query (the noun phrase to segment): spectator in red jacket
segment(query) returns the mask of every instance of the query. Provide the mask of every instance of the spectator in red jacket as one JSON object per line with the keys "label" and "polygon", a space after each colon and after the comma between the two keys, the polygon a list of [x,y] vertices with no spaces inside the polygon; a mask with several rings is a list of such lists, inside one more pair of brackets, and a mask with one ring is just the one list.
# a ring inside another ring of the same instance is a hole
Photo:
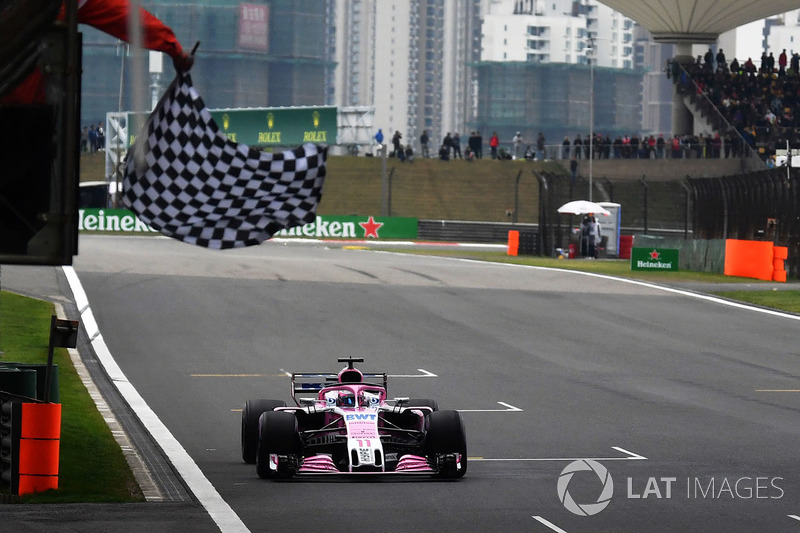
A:
{"label": "spectator in red jacket", "polygon": [[490,138],[490,142],[491,154],[492,159],[497,159],[498,153],[499,142],[499,138],[497,132],[495,131]]}

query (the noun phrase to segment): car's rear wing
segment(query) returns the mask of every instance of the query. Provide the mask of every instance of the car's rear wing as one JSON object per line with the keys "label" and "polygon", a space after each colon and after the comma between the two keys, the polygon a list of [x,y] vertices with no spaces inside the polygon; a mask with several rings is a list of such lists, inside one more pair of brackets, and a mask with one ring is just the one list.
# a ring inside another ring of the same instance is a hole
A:
{"label": "car's rear wing", "polygon": [[[298,406],[299,404],[296,394],[316,394],[324,388],[330,386],[339,384],[338,375],[333,373],[291,373],[292,398]],[[362,383],[374,384],[382,387],[387,391],[388,377],[387,373],[369,373],[362,373],[364,379]]]}

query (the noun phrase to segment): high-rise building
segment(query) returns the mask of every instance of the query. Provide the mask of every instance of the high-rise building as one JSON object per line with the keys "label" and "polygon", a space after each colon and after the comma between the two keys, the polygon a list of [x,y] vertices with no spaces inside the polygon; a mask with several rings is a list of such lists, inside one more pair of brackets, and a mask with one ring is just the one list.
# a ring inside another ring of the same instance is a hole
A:
{"label": "high-rise building", "polygon": [[400,131],[404,143],[414,144],[423,130],[427,130],[433,139],[441,138],[446,132],[464,131],[465,125],[475,113],[477,92],[473,64],[478,61],[480,48],[480,0],[410,0],[399,2],[372,0],[336,0],[336,22],[337,28],[335,104],[339,106],[375,106],[375,128],[380,127],[389,138],[396,131]]}
{"label": "high-rise building", "polygon": [[[331,89],[333,82],[333,25],[328,22],[333,12],[333,0],[251,0],[245,3],[235,0],[142,0],[141,5],[171,27],[184,47],[190,50],[196,41],[201,41],[191,73],[193,80],[208,106],[212,108],[308,105],[321,105],[332,101]],[[119,43],[116,39],[88,26],[80,26],[83,36],[82,121],[94,123],[105,118],[107,112],[135,110],[131,95],[136,86],[147,87],[152,83],[148,73],[134,74],[127,46]],[[160,89],[165,88],[174,73],[167,59]]]}
{"label": "high-rise building", "polygon": [[608,136],[638,132],[641,126],[641,71],[634,67],[634,22],[594,0],[489,0],[483,21],[481,61],[477,68],[479,83],[478,113],[472,125],[483,131],[497,131],[501,139],[507,141],[519,130],[526,144],[532,144],[541,132],[550,143],[560,144],[564,137],[584,136],[594,131]]}

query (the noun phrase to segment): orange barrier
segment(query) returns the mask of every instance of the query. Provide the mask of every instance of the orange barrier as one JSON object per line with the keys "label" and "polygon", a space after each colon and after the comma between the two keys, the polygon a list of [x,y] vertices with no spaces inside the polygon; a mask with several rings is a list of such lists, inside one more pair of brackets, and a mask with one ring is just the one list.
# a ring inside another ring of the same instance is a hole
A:
{"label": "orange barrier", "polygon": [[510,230],[508,236],[508,246],[507,255],[514,256],[518,256],[519,244],[519,231],[515,230]]}
{"label": "orange barrier", "polygon": [[58,488],[59,455],[61,416],[61,404],[43,403],[23,403],[22,408],[22,416],[19,455],[19,481],[18,494],[23,495]]}
{"label": "orange barrier", "polygon": [[778,282],[786,282],[785,260],[788,258],[788,247],[783,247],[775,246],[773,249],[773,268],[774,268],[772,280]]}
{"label": "orange barrier", "polygon": [[788,249],[784,247],[776,247],[772,242],[764,241],[752,241],[728,239],[726,245],[724,271],[725,275],[753,278],[768,281],[775,281],[786,282],[786,276],[784,261],[788,255]]}

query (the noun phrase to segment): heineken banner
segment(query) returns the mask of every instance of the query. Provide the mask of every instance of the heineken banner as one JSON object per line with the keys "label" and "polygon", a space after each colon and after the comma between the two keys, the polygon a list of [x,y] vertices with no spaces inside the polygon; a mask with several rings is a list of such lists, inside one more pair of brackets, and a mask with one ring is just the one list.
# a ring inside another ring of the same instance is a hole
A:
{"label": "heineken banner", "polygon": [[158,233],[158,232],[139,220],[132,211],[125,209],[113,209],[85,208],[79,210],[79,231],[133,232],[149,232]]}
{"label": "heineken banner", "polygon": [[[416,239],[418,234],[418,222],[417,218],[360,216],[317,216],[315,222],[303,226],[280,231],[273,237],[299,237],[325,239],[351,239],[355,240],[372,239]],[[79,231],[85,231],[158,233],[138,219],[132,211],[124,209],[85,208],[79,210]]]}
{"label": "heineken banner", "polygon": [[418,234],[418,219],[414,218],[394,217],[352,216],[317,216],[316,222],[304,226],[281,231],[275,234],[275,237],[299,237],[361,239],[416,239]]}
{"label": "heineken banner", "polygon": [[679,271],[679,251],[676,249],[654,248],[638,248],[634,247],[631,251],[631,270],[648,271]]}
{"label": "heineken banner", "polygon": [[[300,107],[209,110],[220,131],[232,141],[255,147],[283,147],[301,145],[308,142],[331,145],[337,144],[337,107]],[[136,122],[146,119],[149,115],[141,113],[128,113],[128,123],[134,126],[128,129],[128,148],[132,145],[140,128]]]}

